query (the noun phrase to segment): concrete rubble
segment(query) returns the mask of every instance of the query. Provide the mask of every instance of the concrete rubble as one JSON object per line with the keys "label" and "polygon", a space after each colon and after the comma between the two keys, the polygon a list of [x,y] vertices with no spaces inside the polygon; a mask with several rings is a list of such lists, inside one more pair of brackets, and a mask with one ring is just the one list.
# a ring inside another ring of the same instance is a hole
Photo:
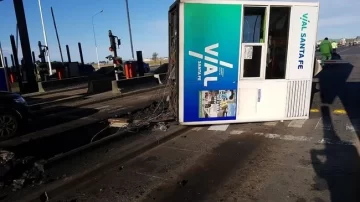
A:
{"label": "concrete rubble", "polygon": [[0,150],[0,188],[11,187],[13,191],[21,190],[24,186],[29,185],[42,184],[43,182],[45,169],[44,168],[46,161],[42,160],[37,161],[32,157],[16,158],[16,155],[12,152],[4,150]]}

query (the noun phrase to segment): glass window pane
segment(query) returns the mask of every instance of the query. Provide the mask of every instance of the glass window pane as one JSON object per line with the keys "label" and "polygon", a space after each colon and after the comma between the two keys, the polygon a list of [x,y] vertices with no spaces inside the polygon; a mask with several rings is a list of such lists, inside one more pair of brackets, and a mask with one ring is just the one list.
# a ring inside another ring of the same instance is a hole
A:
{"label": "glass window pane", "polygon": [[243,34],[243,43],[262,43],[264,42],[265,30],[266,17],[265,13],[266,9],[265,7],[245,7],[244,10]]}
{"label": "glass window pane", "polygon": [[262,50],[262,46],[245,46],[244,55],[244,66],[243,70],[244,72],[243,76],[244,78],[255,77],[260,77],[261,69],[261,60]]}
{"label": "glass window pane", "polygon": [[269,29],[268,38],[268,46],[266,68],[266,74],[265,79],[285,79],[287,57],[288,43],[290,15],[290,7],[270,7]]}

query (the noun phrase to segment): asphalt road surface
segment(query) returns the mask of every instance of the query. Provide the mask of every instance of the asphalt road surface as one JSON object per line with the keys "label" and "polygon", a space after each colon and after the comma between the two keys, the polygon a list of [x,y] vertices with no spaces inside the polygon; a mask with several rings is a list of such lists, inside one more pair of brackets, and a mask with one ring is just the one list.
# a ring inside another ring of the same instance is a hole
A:
{"label": "asphalt road surface", "polygon": [[[360,97],[360,61],[357,56],[360,52],[360,47],[352,47],[339,53],[350,64],[330,65],[318,75],[320,91],[313,90],[312,108],[319,109],[307,120],[262,123],[232,124],[224,131],[211,131],[209,127],[197,127],[188,132],[169,141],[141,155],[127,163],[105,172],[100,176],[95,176],[91,182],[74,188],[70,191],[52,200],[57,201],[134,201],[138,202],[157,201],[161,202],[178,201],[198,201],[251,202],[255,201],[268,202],[328,202],[353,202],[360,201],[360,164],[359,149],[360,113],[359,109]],[[340,111],[347,113],[334,113]]]}

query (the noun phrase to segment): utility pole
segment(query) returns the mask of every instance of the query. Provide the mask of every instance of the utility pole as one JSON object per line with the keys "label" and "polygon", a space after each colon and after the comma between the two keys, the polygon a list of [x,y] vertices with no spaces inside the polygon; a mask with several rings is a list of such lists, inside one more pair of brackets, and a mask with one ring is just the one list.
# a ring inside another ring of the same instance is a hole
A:
{"label": "utility pole", "polygon": [[27,27],[26,19],[24,10],[23,1],[21,0],[13,0],[14,7],[17,21],[17,27],[18,25],[20,39],[22,50],[24,62],[24,67],[22,67],[26,70],[27,80],[27,92],[33,92],[38,91],[38,86],[36,80],[36,78],[34,72],[34,66],[32,62],[31,50],[30,45]]}
{"label": "utility pole", "polygon": [[132,34],[131,27],[130,16],[129,11],[128,0],[125,0],[127,13],[128,22],[128,26],[130,38],[131,50],[132,58],[134,61],[134,52],[133,47]]}
{"label": "utility pole", "polygon": [[60,54],[62,63],[64,63],[63,58],[62,50],[61,48],[61,44],[59,38],[57,27],[55,18],[52,6],[51,9],[51,10],[54,26],[55,30],[58,43]]}

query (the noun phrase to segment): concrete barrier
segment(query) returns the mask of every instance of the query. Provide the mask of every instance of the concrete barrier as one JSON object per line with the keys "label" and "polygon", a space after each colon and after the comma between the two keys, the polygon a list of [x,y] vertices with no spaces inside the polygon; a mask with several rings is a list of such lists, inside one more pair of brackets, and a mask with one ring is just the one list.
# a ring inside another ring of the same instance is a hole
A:
{"label": "concrete barrier", "polygon": [[105,79],[97,80],[93,80],[89,81],[88,86],[88,93],[91,94],[100,93],[108,91],[112,91],[112,93],[117,94],[126,93],[133,90],[138,90],[138,89],[151,87],[164,84],[166,79],[166,74],[158,74],[154,75],[149,75],[141,77],[137,77],[129,79],[113,80]]}
{"label": "concrete barrier", "polygon": [[65,78],[67,79],[57,80],[53,80],[38,82],[39,92],[45,92],[57,89],[64,88],[68,87],[85,83],[89,81],[89,77],[87,76],[81,76],[83,77]]}
{"label": "concrete barrier", "polygon": [[112,92],[116,94],[121,93],[125,93],[134,90],[142,88],[150,87],[158,85],[160,85],[163,83],[160,78],[160,75],[147,75],[149,76],[138,77],[127,79],[115,81],[112,82],[112,88],[113,86]]}
{"label": "concrete barrier", "polygon": [[107,79],[90,80],[88,83],[88,89],[87,93],[90,94],[94,94],[101,93],[109,91],[113,90],[112,89],[112,80],[105,78]]}

